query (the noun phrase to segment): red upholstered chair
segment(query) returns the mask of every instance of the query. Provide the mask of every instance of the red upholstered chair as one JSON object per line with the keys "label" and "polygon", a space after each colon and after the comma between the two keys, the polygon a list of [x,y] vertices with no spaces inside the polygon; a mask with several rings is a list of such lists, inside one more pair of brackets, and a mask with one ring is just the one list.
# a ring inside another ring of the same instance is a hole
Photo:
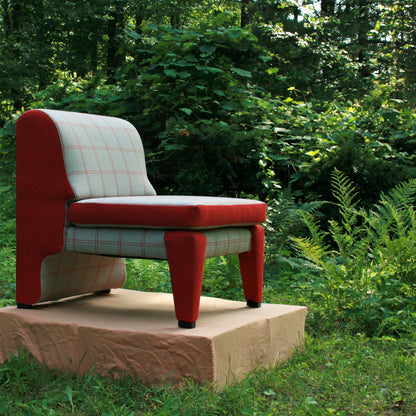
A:
{"label": "red upholstered chair", "polygon": [[53,110],[29,110],[19,118],[17,126],[17,305],[21,308],[29,308],[36,303],[80,294],[106,291],[123,286],[126,277],[125,257],[159,259],[167,259],[169,264],[176,316],[181,327],[193,328],[198,317],[204,259],[210,257],[238,253],[245,296],[249,307],[259,307],[262,300],[264,233],[261,223],[265,221],[266,206],[262,202],[244,199],[183,196],[157,196],[147,177],[142,142],[136,129],[128,122],[117,118]]}

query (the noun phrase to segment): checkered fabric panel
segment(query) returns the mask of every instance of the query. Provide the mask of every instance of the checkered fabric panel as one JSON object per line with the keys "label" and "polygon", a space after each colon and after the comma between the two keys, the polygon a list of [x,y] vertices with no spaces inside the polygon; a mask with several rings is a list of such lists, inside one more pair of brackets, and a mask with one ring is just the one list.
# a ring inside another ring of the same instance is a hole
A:
{"label": "checkered fabric panel", "polygon": [[68,251],[115,256],[139,258],[143,258],[166,259],[166,249],[164,241],[165,230],[143,230],[139,229],[135,230],[128,229],[106,228],[88,228],[68,227],[67,234],[65,240],[65,249]]}
{"label": "checkered fabric panel", "polygon": [[155,191],[147,177],[143,146],[137,130],[128,122],[118,118],[54,110],[42,110],[52,119],[56,126],[60,136],[67,175],[77,199],[109,196],[156,195]]}
{"label": "checkered fabric panel", "polygon": [[[167,259],[166,248],[164,238],[166,230],[140,229],[133,230],[129,229],[99,228],[87,228],[69,227],[65,240],[65,249],[69,251],[96,254],[137,258]],[[232,228],[226,228],[200,231],[206,236],[207,240],[206,257],[212,257],[238,253],[248,252],[251,248],[251,233],[249,228],[242,228],[234,227]]]}
{"label": "checkered fabric panel", "polygon": [[126,277],[125,259],[70,252],[62,252],[47,257],[42,261],[41,272],[41,296],[39,302],[43,301],[87,293],[95,292],[111,288],[118,288],[123,285]]}
{"label": "checkered fabric panel", "polygon": [[202,231],[207,239],[207,244],[205,257],[207,258],[232,254],[247,252],[251,250],[251,233],[249,228],[231,228],[226,228]]}

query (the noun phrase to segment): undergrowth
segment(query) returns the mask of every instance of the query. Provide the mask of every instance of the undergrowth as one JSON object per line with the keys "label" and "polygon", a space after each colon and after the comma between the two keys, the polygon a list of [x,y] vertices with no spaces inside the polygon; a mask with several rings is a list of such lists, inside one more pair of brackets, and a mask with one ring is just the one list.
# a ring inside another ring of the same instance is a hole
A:
{"label": "undergrowth", "polygon": [[304,349],[296,352],[290,361],[268,369],[260,369],[250,374],[241,382],[232,384],[220,390],[205,384],[197,384],[187,380],[179,389],[171,385],[157,386],[146,385],[134,378],[127,376],[116,379],[94,375],[93,371],[86,375],[78,376],[46,369],[25,353],[10,357],[9,361],[0,367],[0,415],[11,416],[100,415],[104,416],[175,415],[249,415],[253,416],[292,415],[300,416],[355,415],[367,416],[394,415],[412,416],[416,414],[416,339],[372,338],[361,336],[354,337],[338,334],[316,338],[307,337]]}
{"label": "undergrowth", "polygon": [[[295,353],[291,360],[271,368],[257,370],[238,383],[231,384],[222,390],[212,386],[187,381],[179,388],[171,385],[149,386],[127,375],[117,379],[105,378],[91,373],[81,376],[48,370],[23,351],[0,366],[0,415],[96,415],[111,416],[164,415],[337,415],[416,415],[416,340],[415,336],[416,308],[416,218],[414,207],[416,192],[416,180],[403,183],[387,194],[381,194],[379,203],[370,208],[361,208],[354,185],[342,172],[334,171],[332,179],[335,203],[339,216],[322,225],[318,222],[321,203],[301,205],[289,194],[276,200],[271,206],[267,228],[267,243],[264,290],[264,302],[302,304],[308,307],[306,344]],[[238,264],[238,255],[206,259],[202,295],[244,300]],[[0,211],[1,306],[14,304],[15,254],[15,220],[10,214],[10,204]],[[129,260],[126,288],[146,291],[171,292],[168,263],[164,261]],[[11,189],[4,200],[13,200]],[[276,254],[269,250],[274,247]]]}
{"label": "undergrowth", "polygon": [[303,271],[310,269],[310,277],[301,285],[305,291],[305,297],[312,310],[312,325],[324,330],[330,331],[337,327],[355,333],[364,333],[370,336],[410,334],[416,330],[416,215],[414,205],[416,198],[416,179],[400,184],[387,194],[382,194],[378,204],[368,210],[360,208],[355,185],[343,174],[335,169],[333,176],[333,193],[339,213],[339,219],[330,220],[327,229],[322,228],[310,212],[301,212],[302,218],[309,231],[310,237],[292,237],[300,255],[306,260],[301,263]]}

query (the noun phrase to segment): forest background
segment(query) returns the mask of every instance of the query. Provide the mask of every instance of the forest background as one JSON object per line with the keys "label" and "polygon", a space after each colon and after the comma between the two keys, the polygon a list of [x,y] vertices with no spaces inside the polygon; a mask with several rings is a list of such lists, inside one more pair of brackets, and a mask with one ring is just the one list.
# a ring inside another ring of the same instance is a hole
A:
{"label": "forest background", "polygon": [[[33,108],[52,108],[122,117],[133,123],[140,133],[146,150],[149,178],[159,193],[215,195],[258,198],[268,203],[265,279],[265,301],[305,304],[309,309],[306,331],[316,337],[340,332],[371,337],[414,338],[416,323],[416,163],[416,3],[412,0],[175,0],[31,0],[1,0],[0,9],[0,188],[2,195],[0,214],[1,305],[14,304],[15,222],[15,123],[21,112]],[[242,297],[235,258],[207,262],[204,294],[233,298]],[[130,261],[128,286],[143,290],[170,290],[166,265],[151,266],[139,261]]]}

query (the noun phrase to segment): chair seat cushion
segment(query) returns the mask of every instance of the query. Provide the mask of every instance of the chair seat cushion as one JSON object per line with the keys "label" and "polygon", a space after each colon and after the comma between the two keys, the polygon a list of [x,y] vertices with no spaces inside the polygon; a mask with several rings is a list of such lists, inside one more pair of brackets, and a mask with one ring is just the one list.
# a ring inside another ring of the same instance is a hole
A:
{"label": "chair seat cushion", "polygon": [[113,197],[86,199],[72,203],[69,207],[69,221],[77,226],[91,227],[139,227],[188,228],[195,229],[256,224],[264,222],[266,218],[266,204],[262,202],[248,199],[213,197],[187,196],[161,196],[139,196]]}

